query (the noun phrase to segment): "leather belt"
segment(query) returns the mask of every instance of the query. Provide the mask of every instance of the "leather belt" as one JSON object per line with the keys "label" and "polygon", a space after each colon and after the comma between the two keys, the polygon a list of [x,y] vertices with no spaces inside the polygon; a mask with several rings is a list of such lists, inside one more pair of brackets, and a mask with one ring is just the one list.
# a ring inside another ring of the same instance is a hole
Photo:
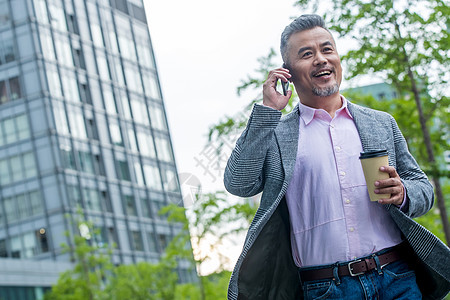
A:
{"label": "leather belt", "polygon": [[[377,257],[380,265],[380,269],[388,264],[396,261],[402,258],[398,249],[394,248],[393,249],[385,253],[379,255],[375,254],[366,258],[358,259],[348,262],[349,263],[338,264],[338,276],[356,276],[361,275],[367,272],[372,270],[377,269],[377,264],[374,257]],[[333,265],[322,268],[318,269],[299,269],[299,272],[302,282],[307,281],[312,281],[326,279],[330,279],[334,278],[333,270],[337,266]]]}

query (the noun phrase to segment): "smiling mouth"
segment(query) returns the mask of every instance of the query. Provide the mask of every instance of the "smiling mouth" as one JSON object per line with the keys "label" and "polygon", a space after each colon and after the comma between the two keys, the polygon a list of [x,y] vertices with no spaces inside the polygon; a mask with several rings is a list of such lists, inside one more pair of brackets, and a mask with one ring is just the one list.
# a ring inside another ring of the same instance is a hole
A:
{"label": "smiling mouth", "polygon": [[317,73],[313,74],[313,77],[321,77],[331,75],[332,71],[328,70],[324,70],[322,71],[321,71]]}

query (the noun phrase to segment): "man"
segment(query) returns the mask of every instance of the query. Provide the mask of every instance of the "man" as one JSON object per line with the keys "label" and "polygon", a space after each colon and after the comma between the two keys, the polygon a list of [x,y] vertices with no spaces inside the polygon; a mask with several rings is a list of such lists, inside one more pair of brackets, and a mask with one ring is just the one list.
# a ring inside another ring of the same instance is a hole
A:
{"label": "man", "polygon": [[[433,204],[433,188],[409,152],[405,140],[391,115],[352,104],[338,93],[342,77],[342,70],[334,39],[326,28],[321,17],[314,15],[302,15],[285,28],[281,40],[281,52],[285,67],[272,70],[263,86],[263,105],[255,105],[246,128],[238,140],[226,167],[224,180],[227,190],[238,196],[249,197],[262,192],[261,202],[247,235],[242,253],[231,277],[228,294],[229,299],[313,299],[320,297],[337,299],[441,299],[450,290],[450,249],[429,232],[411,219],[427,212]],[[366,185],[359,158],[359,152],[388,149],[389,165],[379,170],[388,174],[390,179],[378,180],[373,187]],[[277,80],[293,82],[300,99],[299,105],[288,115],[281,118],[281,111],[287,104],[292,92],[288,91],[285,96],[276,91]],[[373,189],[375,193],[392,195],[376,202],[369,201],[368,189]]]}

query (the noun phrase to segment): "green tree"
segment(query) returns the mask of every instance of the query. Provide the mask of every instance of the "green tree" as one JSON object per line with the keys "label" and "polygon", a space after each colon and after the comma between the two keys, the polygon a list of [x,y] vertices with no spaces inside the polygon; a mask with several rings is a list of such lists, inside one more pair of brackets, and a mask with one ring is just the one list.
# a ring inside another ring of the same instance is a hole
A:
{"label": "green tree", "polygon": [[[450,228],[440,178],[444,176],[443,171],[439,166],[436,158],[441,154],[442,146],[448,149],[448,143],[433,143],[433,134],[430,129],[433,121],[444,114],[448,114],[449,98],[447,92],[450,67],[449,60],[449,49],[450,43],[448,17],[450,10],[447,2],[440,0],[412,0],[408,1],[376,0],[363,1],[357,0],[338,0],[333,3],[325,14],[325,18],[331,29],[337,32],[342,37],[350,37],[358,43],[358,49],[350,51],[341,58],[348,68],[348,79],[359,75],[376,73],[381,75],[399,91],[400,95],[410,97],[415,102],[417,114],[413,113],[418,119],[422,136],[421,140],[424,146],[415,153],[418,158],[426,157],[421,162],[431,176],[435,189],[436,198],[447,243],[450,244]],[[303,9],[318,7],[319,0],[299,0],[295,3]],[[448,121],[441,128],[448,141]]]}
{"label": "green tree", "polygon": [[173,300],[175,296],[175,292],[178,280],[176,269],[176,261],[165,256],[159,263],[153,264],[146,262],[142,262],[135,264],[117,266],[109,279],[109,283],[105,290],[111,300],[131,299],[136,300]]}
{"label": "green tree", "polygon": [[[231,238],[245,230],[249,225],[256,209],[249,201],[243,200],[233,204],[227,197],[225,192],[220,191],[207,194],[197,194],[197,198],[194,202],[191,207],[187,208],[172,204],[163,208],[160,213],[164,214],[168,214],[169,221],[183,224],[183,229],[177,237],[172,241],[168,254],[181,259],[191,260],[200,275],[202,275],[202,269],[205,263],[212,259],[218,259],[220,264],[215,273],[207,276],[199,276],[198,286],[190,285],[185,285],[179,288],[179,296],[187,297],[186,293],[191,293],[190,299],[218,299],[217,294],[221,298],[225,298],[229,272],[224,271],[224,266],[228,263],[226,255],[221,252],[223,243],[226,239]],[[194,255],[192,255],[189,241],[193,244]],[[194,298],[196,294],[198,294],[198,298]]]}
{"label": "green tree", "polygon": [[[72,260],[75,264],[73,269],[66,271],[60,275],[58,281],[45,296],[46,300],[60,299],[75,300],[80,300],[109,299],[104,292],[104,286],[107,275],[112,270],[111,257],[110,251],[106,245],[100,245],[95,242],[95,235],[99,234],[98,230],[95,230],[91,222],[84,220],[80,214],[75,221],[76,230],[72,237],[73,243],[69,244],[63,244],[63,251],[70,254]],[[66,232],[66,236],[70,237],[70,233]]]}

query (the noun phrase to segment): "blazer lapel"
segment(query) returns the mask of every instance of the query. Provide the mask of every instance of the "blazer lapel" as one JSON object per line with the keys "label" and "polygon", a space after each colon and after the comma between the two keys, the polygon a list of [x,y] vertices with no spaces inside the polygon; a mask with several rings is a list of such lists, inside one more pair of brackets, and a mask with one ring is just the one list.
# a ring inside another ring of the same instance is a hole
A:
{"label": "blazer lapel", "polygon": [[285,182],[289,182],[294,170],[295,166],[296,159],[298,146],[299,130],[299,109],[298,105],[294,108],[293,112],[286,116],[275,130],[275,134],[277,139],[280,150],[282,163],[285,174]]}

